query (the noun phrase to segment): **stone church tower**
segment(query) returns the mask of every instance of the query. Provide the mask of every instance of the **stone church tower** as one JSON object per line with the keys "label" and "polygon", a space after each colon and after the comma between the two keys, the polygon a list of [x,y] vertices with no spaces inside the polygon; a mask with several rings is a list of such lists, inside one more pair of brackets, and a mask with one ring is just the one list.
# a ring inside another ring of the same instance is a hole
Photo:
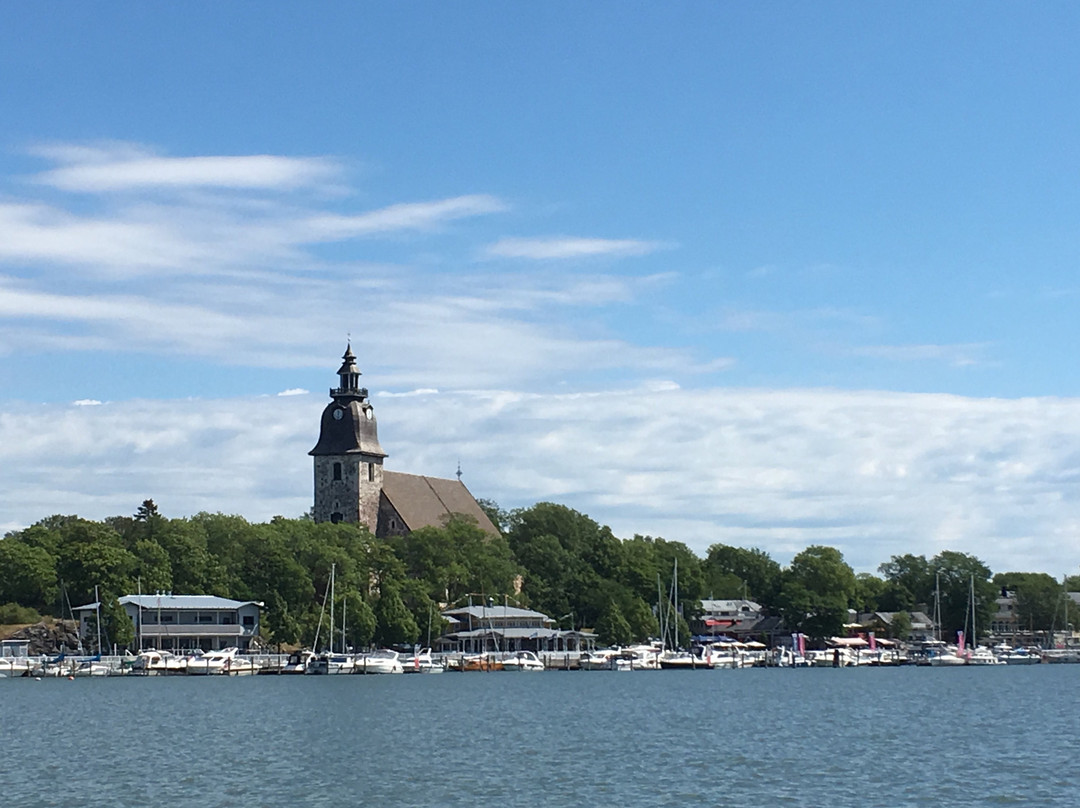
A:
{"label": "stone church tower", "polygon": [[323,411],[318,442],[309,453],[314,459],[314,519],[318,522],[344,522],[364,524],[375,534],[377,526],[383,483],[383,460],[386,456],[378,441],[376,419],[365,388],[358,387],[360,374],[350,344],[347,348],[338,374],[340,379],[339,386],[330,390],[332,401]]}

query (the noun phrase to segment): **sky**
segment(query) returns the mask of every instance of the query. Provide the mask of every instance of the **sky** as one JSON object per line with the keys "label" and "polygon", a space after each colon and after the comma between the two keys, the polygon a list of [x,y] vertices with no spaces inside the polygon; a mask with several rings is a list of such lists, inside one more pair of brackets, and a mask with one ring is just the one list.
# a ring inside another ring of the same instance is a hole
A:
{"label": "sky", "polygon": [[1080,8],[1068,3],[833,4],[647,3],[377,3],[59,4],[0,7],[0,534],[62,512],[92,519],[131,513],[149,496],[169,518],[218,511],[257,520],[304,514],[312,505],[311,449],[341,355],[350,339],[374,403],[390,470],[462,478],[474,495],[509,509],[554,500],[587,514],[625,539],[640,533],[684,542],[702,556],[714,542],[764,549],[783,564],[810,544],[837,546],[856,570],[870,572],[897,553],[973,552],[993,569],[1075,573],[1080,562],[1080,376],[1077,371],[1080,234]]}

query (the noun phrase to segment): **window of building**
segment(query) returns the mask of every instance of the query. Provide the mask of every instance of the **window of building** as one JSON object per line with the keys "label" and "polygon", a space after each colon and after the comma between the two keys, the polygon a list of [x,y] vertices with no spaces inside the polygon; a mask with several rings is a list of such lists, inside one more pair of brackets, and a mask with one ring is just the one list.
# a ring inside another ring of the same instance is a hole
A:
{"label": "window of building", "polygon": [[339,462],[335,462],[333,465],[333,481],[342,481],[342,464]]}
{"label": "window of building", "polygon": [[339,512],[333,512],[330,517],[330,521],[335,524],[341,523],[343,520],[343,514]]}
{"label": "window of building", "polygon": [[374,463],[368,463],[368,478],[369,482],[374,482]]}
{"label": "window of building", "polygon": [[245,615],[242,619],[244,627],[254,627],[254,615]]}

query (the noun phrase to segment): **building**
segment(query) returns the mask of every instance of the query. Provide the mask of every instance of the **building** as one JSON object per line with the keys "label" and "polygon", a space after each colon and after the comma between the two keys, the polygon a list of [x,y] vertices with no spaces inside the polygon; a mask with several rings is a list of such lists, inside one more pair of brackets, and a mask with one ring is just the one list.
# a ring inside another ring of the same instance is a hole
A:
{"label": "building", "polygon": [[364,524],[376,537],[403,535],[425,526],[441,527],[450,516],[459,514],[474,520],[482,530],[494,534],[499,532],[461,481],[387,471],[382,467],[387,454],[379,444],[376,418],[366,389],[359,386],[360,373],[350,343],[338,371],[339,385],[329,391],[332,401],[323,410],[318,441],[310,453],[314,467],[314,519],[319,522]]}
{"label": "building", "polygon": [[694,634],[703,637],[745,634],[762,618],[762,608],[758,603],[744,599],[702,599],[701,604],[701,613],[691,627]]}
{"label": "building", "polygon": [[[152,648],[176,652],[200,649],[206,652],[235,646],[246,651],[259,632],[261,603],[253,601],[237,601],[209,595],[174,595],[169,592],[143,595],[130,595],[120,598],[119,602],[135,627],[136,645],[144,649]],[[99,604],[93,603],[75,609],[80,621],[80,635],[85,639],[91,639],[95,632],[93,619]]]}
{"label": "building", "polygon": [[440,651],[452,653],[478,653],[530,651],[566,651],[575,652],[594,647],[596,633],[584,631],[565,631],[555,628],[555,620],[540,612],[505,605],[469,606],[442,611],[442,616],[449,624],[449,630],[436,642]]}

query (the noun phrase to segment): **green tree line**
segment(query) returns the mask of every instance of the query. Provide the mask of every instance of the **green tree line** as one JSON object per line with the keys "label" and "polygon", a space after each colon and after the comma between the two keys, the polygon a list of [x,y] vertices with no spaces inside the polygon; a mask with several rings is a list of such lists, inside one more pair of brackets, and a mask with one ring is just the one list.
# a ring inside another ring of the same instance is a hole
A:
{"label": "green tree line", "polygon": [[312,644],[333,566],[336,597],[348,612],[347,641],[354,646],[410,644],[442,633],[441,608],[491,599],[541,611],[557,619],[560,628],[593,628],[604,643],[630,643],[659,634],[658,604],[668,602],[673,568],[678,567],[678,605],[673,611],[681,644],[689,642],[689,624],[700,611],[701,599],[749,598],[784,620],[785,628],[819,638],[841,634],[850,608],[860,612],[929,610],[939,589],[943,633],[964,628],[974,585],[977,627],[985,634],[1001,586],[1016,590],[1021,627],[1040,631],[1078,621],[1063,606],[1061,583],[1041,573],[1000,573],[996,576],[975,556],[946,550],[929,559],[912,555],[894,556],[874,574],[855,574],[836,548],[811,545],[783,567],[762,550],[716,543],[701,558],[682,542],[640,535],[624,540],[582,513],[549,501],[506,513],[490,502],[481,503],[503,533],[494,537],[461,516],[398,538],[377,539],[363,526],[276,517],[266,524],[251,523],[238,516],[202,513],[186,518],[166,519],[149,499],[132,515],[92,521],[73,516],[52,516],[0,539],[0,605],[0,616],[35,613],[66,617],[71,607],[92,602],[96,586],[103,605],[102,625],[111,643],[132,645],[133,629],[116,599],[136,591],[205,594],[262,602],[264,639],[273,644]]}

